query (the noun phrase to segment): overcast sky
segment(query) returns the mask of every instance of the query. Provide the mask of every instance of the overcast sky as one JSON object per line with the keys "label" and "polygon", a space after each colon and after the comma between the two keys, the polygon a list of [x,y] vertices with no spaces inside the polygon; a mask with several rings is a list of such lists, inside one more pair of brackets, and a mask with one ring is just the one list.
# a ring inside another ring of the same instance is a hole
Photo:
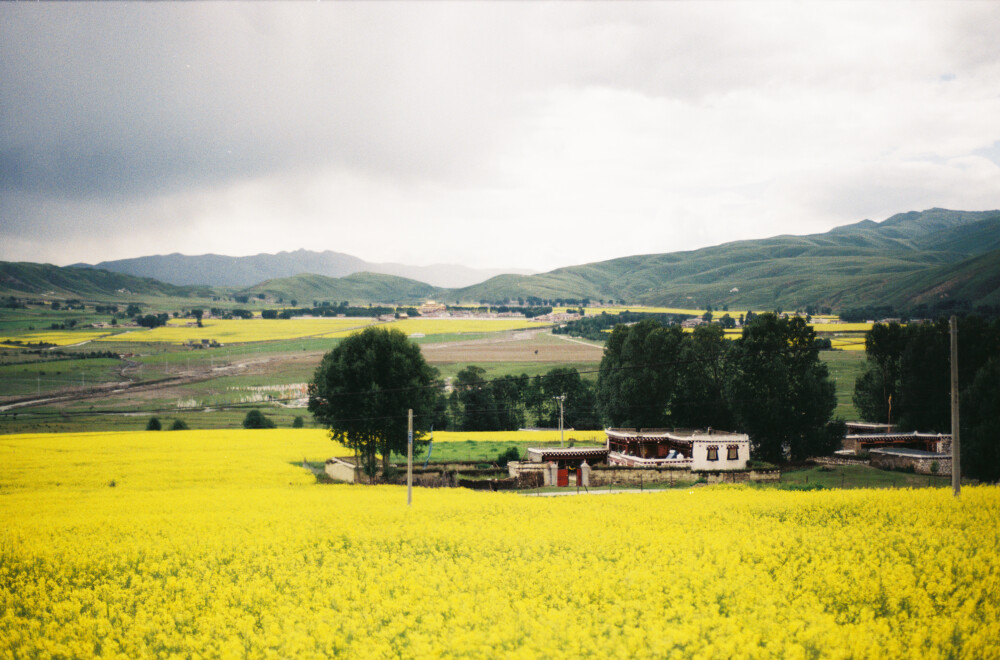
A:
{"label": "overcast sky", "polygon": [[684,250],[740,239],[824,231],[837,225],[937,206],[965,210],[1000,209],[1000,2],[926,3],[551,3],[0,3],[0,259],[68,264],[174,252],[240,255],[298,249],[335,250],[370,260],[547,269],[629,255]]}

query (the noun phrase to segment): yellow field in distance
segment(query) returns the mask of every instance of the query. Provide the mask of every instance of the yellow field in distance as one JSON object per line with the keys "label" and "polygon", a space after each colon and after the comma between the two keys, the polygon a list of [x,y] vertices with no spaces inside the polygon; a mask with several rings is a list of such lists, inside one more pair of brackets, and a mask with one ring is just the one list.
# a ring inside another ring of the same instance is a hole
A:
{"label": "yellow field in distance", "polygon": [[[394,321],[381,325],[385,327],[397,329],[408,335],[472,334],[510,331],[537,328],[546,328],[552,324],[525,319],[518,319],[500,318],[496,319],[430,318],[414,318]],[[342,337],[350,334],[354,331],[345,331],[324,336],[335,337]]]}
{"label": "yellow field in distance", "polygon": [[959,500],[946,488],[794,492],[733,486],[685,488],[654,493],[546,498],[445,488],[414,488],[412,506],[406,507],[406,487],[319,484],[300,461],[325,457],[330,442],[318,431],[273,430],[0,436],[0,657],[274,657],[283,658],[368,657],[851,658],[1000,658],[1000,556],[996,528],[1000,513],[1000,487],[965,487]]}
{"label": "yellow field in distance", "polygon": [[[178,344],[206,339],[224,344],[312,338],[332,338],[348,336],[374,323],[374,319],[364,318],[269,319],[253,318],[244,320],[206,319],[201,328],[191,325],[190,319],[173,319],[165,326],[149,330],[141,329],[114,336],[97,337],[106,341],[157,342]],[[395,328],[409,335],[416,334],[485,333],[547,327],[544,323],[521,319],[416,319],[399,320],[379,325]]]}
{"label": "yellow field in distance", "polygon": [[[39,342],[61,346],[65,346],[112,337],[111,330],[95,329],[64,331],[59,330],[39,331],[31,331],[20,333],[11,333],[4,335],[0,335],[0,340],[10,341],[15,340],[25,344]],[[10,344],[11,347],[18,347],[14,344]]]}
{"label": "yellow field in distance", "polygon": [[372,323],[371,318],[270,319],[249,319],[205,319],[201,328],[187,324],[194,323],[189,319],[172,319],[167,325],[149,330],[137,330],[112,337],[104,337],[105,341],[154,342],[182,344],[188,341],[213,340],[223,344],[297,339],[312,337],[325,337],[354,328],[362,328]]}

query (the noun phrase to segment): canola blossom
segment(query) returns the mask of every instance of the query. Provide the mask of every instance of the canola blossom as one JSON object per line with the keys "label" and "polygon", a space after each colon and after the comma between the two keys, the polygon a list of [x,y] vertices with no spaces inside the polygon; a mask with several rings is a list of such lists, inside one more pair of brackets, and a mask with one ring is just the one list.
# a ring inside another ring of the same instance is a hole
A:
{"label": "canola blossom", "polygon": [[[36,331],[29,331],[4,335],[3,340],[4,345],[15,348],[22,347],[26,344],[35,344],[40,343],[61,346],[68,346],[106,338],[110,339],[115,337],[111,330],[90,329],[65,331],[56,330]],[[13,341],[21,342],[21,344],[8,343]]]}
{"label": "canola blossom", "polygon": [[0,436],[0,657],[424,657],[581,657],[987,658],[1000,656],[1000,488],[967,486],[958,500],[946,489],[791,492],[724,485],[640,494],[549,498],[448,489],[414,489],[413,507],[405,507],[405,488],[318,484],[298,463],[330,454],[332,444],[316,431],[275,430]]}
{"label": "canola blossom", "polygon": [[182,344],[189,341],[212,340],[225,344],[298,339],[302,338],[335,336],[364,328],[372,323],[374,319],[364,318],[270,319],[255,318],[251,319],[205,319],[201,328],[188,319],[173,319],[166,325],[151,329],[136,330],[116,336],[104,337],[105,341],[122,341]]}
{"label": "canola blossom", "polygon": [[[223,344],[319,338],[339,338],[351,335],[374,323],[374,318],[346,318],[268,319],[206,319],[200,328],[188,319],[172,319],[167,325],[152,329],[134,330],[116,335],[100,334],[85,336],[81,333],[63,333],[83,341],[87,339],[122,342],[183,344],[190,341],[213,340]],[[399,319],[379,325],[395,328],[409,335],[417,334],[430,335],[442,334],[487,333],[533,328],[548,327],[541,323],[524,319]],[[39,337],[31,334],[30,341],[38,341]],[[42,339],[55,335],[48,333]]]}

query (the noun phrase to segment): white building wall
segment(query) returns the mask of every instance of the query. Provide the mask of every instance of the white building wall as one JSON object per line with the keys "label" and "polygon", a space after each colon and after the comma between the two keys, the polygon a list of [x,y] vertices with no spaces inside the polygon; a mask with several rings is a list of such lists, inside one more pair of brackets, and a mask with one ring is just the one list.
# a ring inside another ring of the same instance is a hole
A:
{"label": "white building wall", "polygon": [[[706,436],[692,441],[692,459],[691,470],[698,471],[737,470],[746,469],[750,456],[750,447],[748,435],[738,436]],[[728,457],[728,449],[731,445],[737,447],[737,459],[731,461]],[[718,451],[718,460],[708,460],[710,447],[716,447]]]}

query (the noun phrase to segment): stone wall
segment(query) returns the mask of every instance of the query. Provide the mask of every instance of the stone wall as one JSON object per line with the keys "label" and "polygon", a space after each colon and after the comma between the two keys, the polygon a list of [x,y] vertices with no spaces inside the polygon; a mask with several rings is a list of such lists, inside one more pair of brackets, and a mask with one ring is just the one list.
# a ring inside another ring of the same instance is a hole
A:
{"label": "stone wall", "polygon": [[687,466],[675,468],[646,468],[607,466],[593,466],[589,475],[590,487],[596,487],[612,485],[620,485],[637,486],[644,483],[671,483],[697,480]]}
{"label": "stone wall", "polygon": [[360,470],[357,469],[354,464],[337,458],[331,458],[326,461],[325,466],[325,472],[331,479],[348,483],[357,483],[359,480]]}
{"label": "stone wall", "polygon": [[865,465],[869,464],[869,458],[856,457],[852,458],[835,456],[827,456],[825,457],[815,457],[809,460],[814,463],[819,465],[834,466],[861,465]]}
{"label": "stone wall", "polygon": [[708,484],[729,483],[772,482],[779,482],[781,478],[781,473],[780,469],[774,469],[770,470],[717,471],[711,472],[699,471],[694,476],[706,478]]}
{"label": "stone wall", "polygon": [[[870,462],[873,467],[886,470],[902,470],[907,471],[911,470],[918,474],[947,476],[952,474],[952,458],[948,456],[935,457],[931,456],[923,457],[917,457],[902,455],[885,454],[873,452],[870,455]],[[937,472],[933,471],[931,466],[937,463]]]}

